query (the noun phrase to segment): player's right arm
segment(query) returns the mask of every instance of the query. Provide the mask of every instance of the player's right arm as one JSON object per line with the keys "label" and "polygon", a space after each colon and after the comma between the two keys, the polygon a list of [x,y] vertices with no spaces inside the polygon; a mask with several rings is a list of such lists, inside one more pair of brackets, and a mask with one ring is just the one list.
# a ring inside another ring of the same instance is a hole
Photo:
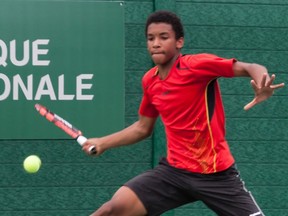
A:
{"label": "player's right arm", "polygon": [[270,77],[269,77],[267,69],[263,66],[258,64],[252,63],[239,62],[235,62],[233,65],[233,69],[235,77],[247,76],[252,78],[251,83],[252,87],[254,91],[255,95],[254,99],[244,107],[244,110],[247,110],[259,103],[266,100],[273,95],[275,89],[281,88],[284,87],[284,83],[276,84],[273,83],[275,79],[275,75],[274,74]]}
{"label": "player's right arm", "polygon": [[91,146],[95,146],[97,152],[97,156],[101,154],[105,151],[111,148],[119,147],[136,143],[148,137],[152,134],[155,123],[157,118],[145,117],[147,116],[140,115],[138,121],[118,132],[102,137],[96,138],[92,138],[88,139],[86,143],[83,145],[83,149],[88,155],[89,153],[89,149]]}

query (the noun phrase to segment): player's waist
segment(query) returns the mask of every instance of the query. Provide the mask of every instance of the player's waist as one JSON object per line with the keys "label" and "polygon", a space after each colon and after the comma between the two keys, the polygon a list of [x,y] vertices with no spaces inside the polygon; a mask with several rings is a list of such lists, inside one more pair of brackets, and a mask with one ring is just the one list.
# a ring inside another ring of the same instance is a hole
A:
{"label": "player's waist", "polygon": [[175,154],[168,153],[167,159],[170,165],[176,168],[181,169],[195,173],[209,174],[214,173],[220,172],[230,167],[235,161],[231,154],[225,155],[225,157],[221,156],[220,157],[216,155],[208,157],[209,158],[201,158],[201,159],[189,156],[188,155],[179,157]]}

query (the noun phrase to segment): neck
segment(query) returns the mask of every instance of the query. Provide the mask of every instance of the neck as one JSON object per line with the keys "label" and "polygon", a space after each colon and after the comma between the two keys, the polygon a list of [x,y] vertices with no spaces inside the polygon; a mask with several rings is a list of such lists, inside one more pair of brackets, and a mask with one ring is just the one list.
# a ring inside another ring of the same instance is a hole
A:
{"label": "neck", "polygon": [[176,55],[170,60],[166,63],[162,65],[157,65],[158,69],[158,72],[160,79],[165,79],[168,75],[171,69],[174,64],[174,63],[179,56],[179,55],[180,54]]}

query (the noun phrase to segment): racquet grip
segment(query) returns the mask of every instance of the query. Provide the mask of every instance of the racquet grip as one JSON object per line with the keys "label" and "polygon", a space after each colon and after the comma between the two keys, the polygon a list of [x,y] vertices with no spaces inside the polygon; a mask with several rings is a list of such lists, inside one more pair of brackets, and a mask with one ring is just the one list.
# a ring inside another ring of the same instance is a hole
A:
{"label": "racquet grip", "polygon": [[[83,136],[79,135],[81,136],[77,136],[79,137],[76,139],[78,143],[82,146],[83,146],[83,145],[87,140],[87,138]],[[95,146],[90,146],[89,151],[90,154],[97,154],[97,152],[95,148]]]}

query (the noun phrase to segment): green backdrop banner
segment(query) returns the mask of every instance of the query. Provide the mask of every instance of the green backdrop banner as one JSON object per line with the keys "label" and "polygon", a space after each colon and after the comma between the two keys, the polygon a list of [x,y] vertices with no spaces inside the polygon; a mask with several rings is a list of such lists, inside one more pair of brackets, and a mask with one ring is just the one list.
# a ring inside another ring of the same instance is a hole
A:
{"label": "green backdrop banner", "polygon": [[40,103],[81,129],[86,136],[99,136],[123,128],[124,124],[124,6],[122,2],[104,2],[82,1],[73,2],[63,1],[1,1],[0,6],[0,130],[0,139],[65,139],[69,137],[38,114],[34,108],[35,103]]}

